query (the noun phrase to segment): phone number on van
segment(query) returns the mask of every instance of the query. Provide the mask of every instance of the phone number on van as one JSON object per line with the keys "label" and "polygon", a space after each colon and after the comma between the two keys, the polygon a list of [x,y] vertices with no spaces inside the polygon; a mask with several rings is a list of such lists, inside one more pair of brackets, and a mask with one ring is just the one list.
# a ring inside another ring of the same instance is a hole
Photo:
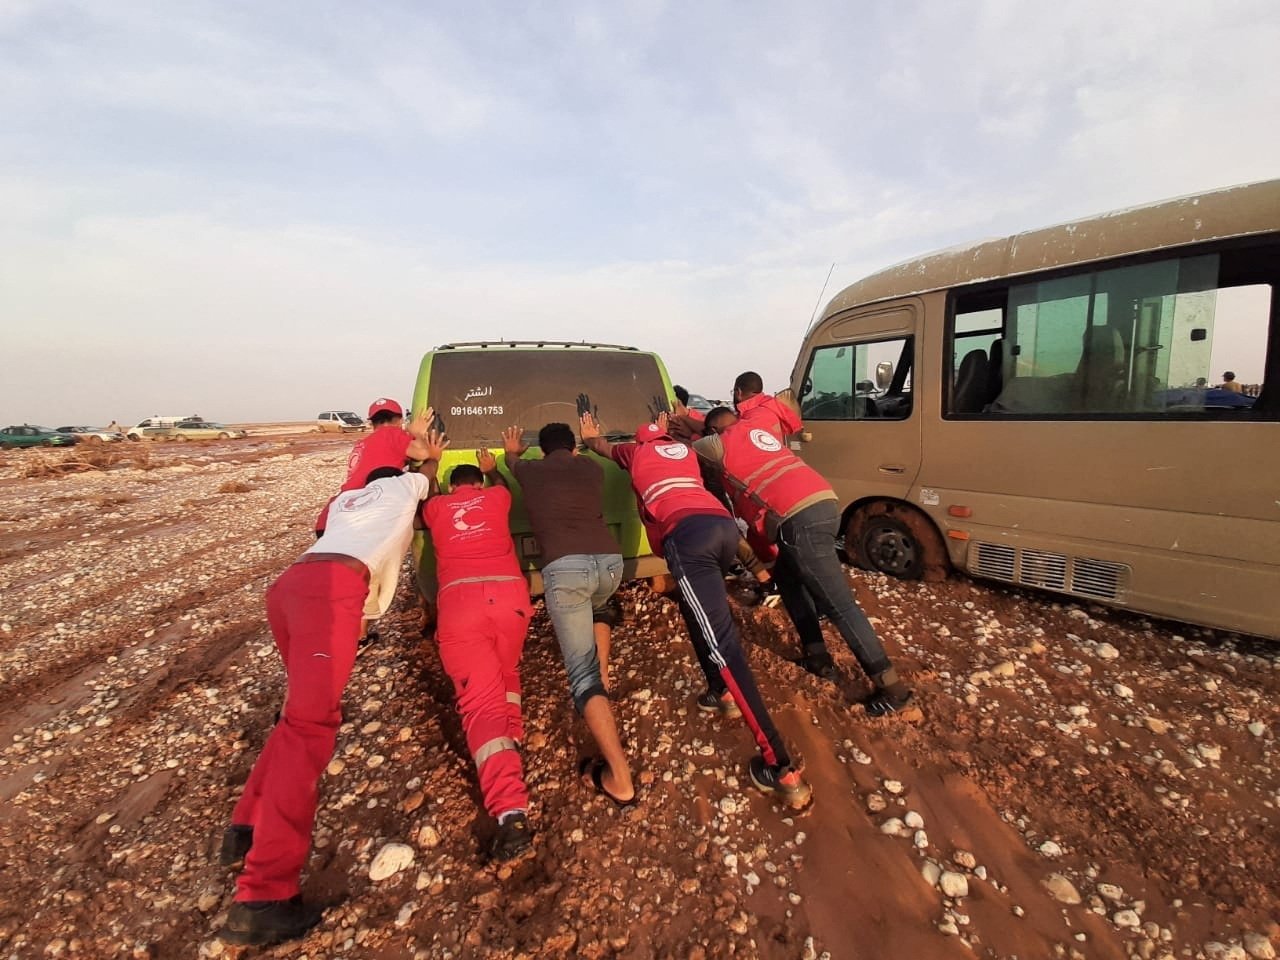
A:
{"label": "phone number on van", "polygon": [[452,416],[489,416],[502,415],[505,408],[501,405],[490,405],[488,406],[451,406],[450,411]]}

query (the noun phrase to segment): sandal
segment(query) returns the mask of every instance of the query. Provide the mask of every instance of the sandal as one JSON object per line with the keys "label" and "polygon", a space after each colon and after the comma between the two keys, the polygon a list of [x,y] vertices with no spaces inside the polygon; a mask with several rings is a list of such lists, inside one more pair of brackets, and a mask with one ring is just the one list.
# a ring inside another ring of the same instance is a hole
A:
{"label": "sandal", "polygon": [[578,766],[578,774],[580,779],[589,776],[591,784],[596,793],[608,799],[620,809],[627,809],[632,807],[637,803],[638,791],[631,798],[624,800],[618,798],[605,788],[603,781],[603,775],[608,766],[607,762],[602,758],[596,757],[583,757]]}

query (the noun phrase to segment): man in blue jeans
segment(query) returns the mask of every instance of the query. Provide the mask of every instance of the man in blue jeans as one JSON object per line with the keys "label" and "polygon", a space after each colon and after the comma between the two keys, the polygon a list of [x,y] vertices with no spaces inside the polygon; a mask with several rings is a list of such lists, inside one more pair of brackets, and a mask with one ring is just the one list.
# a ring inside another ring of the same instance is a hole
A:
{"label": "man in blue jeans", "polygon": [[623,807],[635,801],[635,789],[607,695],[607,662],[611,631],[616,617],[610,601],[621,582],[623,563],[622,552],[603,521],[604,469],[590,458],[578,456],[575,434],[566,423],[549,423],[539,431],[538,442],[544,457],[540,460],[521,459],[527,449],[520,426],[509,427],[503,434],[506,465],[521,487],[527,513],[541,552],[545,604],[561,648],[573,700],[598,746],[602,756],[585,760],[579,770],[595,790]]}

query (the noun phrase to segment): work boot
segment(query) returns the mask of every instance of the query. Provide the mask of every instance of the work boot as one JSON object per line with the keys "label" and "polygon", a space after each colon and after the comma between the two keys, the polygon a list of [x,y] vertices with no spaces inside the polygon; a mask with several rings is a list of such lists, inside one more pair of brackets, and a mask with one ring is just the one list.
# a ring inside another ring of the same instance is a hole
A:
{"label": "work boot", "polygon": [[824,650],[819,652],[805,654],[797,658],[793,658],[788,661],[797,665],[807,672],[821,679],[834,682],[838,676],[834,661],[830,654]]}
{"label": "work boot", "polygon": [[322,919],[322,908],[304,903],[298,895],[288,900],[235,902],[229,912],[226,925],[217,935],[228,943],[252,945],[270,945],[301,937]]}
{"label": "work boot", "polygon": [[219,863],[223,866],[232,866],[243,861],[252,846],[254,828],[249,825],[232,824],[224,831],[221,842],[219,857]]}
{"label": "work boot", "polygon": [[798,771],[791,767],[767,764],[762,756],[757,755],[749,762],[749,775],[755,787],[761,791],[775,796],[791,809],[804,809],[812,800],[812,789],[804,780]]}
{"label": "work boot", "polygon": [[491,844],[491,856],[495,861],[502,862],[514,860],[532,847],[533,830],[524,811],[517,811],[506,815],[500,820],[498,830]]}
{"label": "work boot", "polygon": [[727,719],[735,719],[741,716],[741,711],[729,692],[719,695],[708,689],[697,698],[696,705],[700,711],[710,714],[718,714]]}

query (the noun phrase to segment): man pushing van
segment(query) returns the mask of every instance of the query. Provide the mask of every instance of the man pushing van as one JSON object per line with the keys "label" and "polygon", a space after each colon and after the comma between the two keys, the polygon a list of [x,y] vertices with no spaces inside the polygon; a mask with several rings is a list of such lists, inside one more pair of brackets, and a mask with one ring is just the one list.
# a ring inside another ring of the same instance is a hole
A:
{"label": "man pushing van", "polygon": [[806,606],[815,625],[818,611],[827,615],[874,684],[873,692],[862,704],[868,713],[879,718],[903,710],[912,699],[912,692],[900,680],[870,622],[857,604],[836,553],[835,540],[839,520],[838,499],[825,479],[790,451],[772,428],[772,421],[760,426],[722,406],[706,415],[707,435],[693,444],[698,456],[722,472],[736,514],[776,544],[779,553],[774,572],[788,608]]}

